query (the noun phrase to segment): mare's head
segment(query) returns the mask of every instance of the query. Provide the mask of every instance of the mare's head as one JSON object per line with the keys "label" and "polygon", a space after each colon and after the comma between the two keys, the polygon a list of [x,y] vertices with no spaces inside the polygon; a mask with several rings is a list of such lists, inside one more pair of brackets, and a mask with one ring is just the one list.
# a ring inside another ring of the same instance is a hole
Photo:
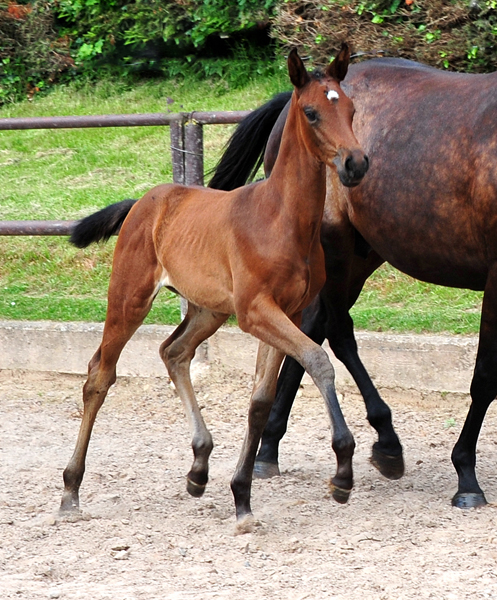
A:
{"label": "mare's head", "polygon": [[346,77],[350,56],[349,47],[345,43],[334,59],[323,72],[308,73],[296,50],[292,49],[288,58],[288,67],[291,80],[294,86],[294,98],[299,108],[298,112],[299,126],[307,148],[321,161],[329,166],[334,166],[343,185],[350,187],[359,184],[368,169],[369,163],[368,158],[360,146],[352,130],[352,121],[354,113],[354,105],[340,87],[340,82]]}

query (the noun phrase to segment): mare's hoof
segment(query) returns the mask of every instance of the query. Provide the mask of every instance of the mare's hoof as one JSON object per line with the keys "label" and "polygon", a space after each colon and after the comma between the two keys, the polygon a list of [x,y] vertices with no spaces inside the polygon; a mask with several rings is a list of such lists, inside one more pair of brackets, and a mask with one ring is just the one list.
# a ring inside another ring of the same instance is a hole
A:
{"label": "mare's hoof", "polygon": [[206,484],[200,484],[196,483],[189,478],[187,478],[187,492],[192,496],[197,498],[201,497],[204,493],[205,492]]}
{"label": "mare's hoof", "polygon": [[340,488],[336,486],[332,483],[330,483],[330,489],[333,499],[337,502],[341,504],[346,504],[350,496],[352,489],[346,489]]}
{"label": "mare's hoof", "polygon": [[278,463],[272,463],[259,461],[255,461],[253,472],[253,477],[259,479],[268,479],[273,477],[280,476],[280,472],[279,468]]}
{"label": "mare's hoof", "polygon": [[452,499],[452,506],[462,509],[475,508],[487,505],[488,504],[485,497],[483,493],[457,493]]}
{"label": "mare's hoof", "polygon": [[401,478],[404,474],[405,467],[404,464],[403,455],[393,456],[387,455],[377,450],[373,445],[372,455],[370,460],[374,467],[378,469],[383,476],[391,480],[396,480]]}

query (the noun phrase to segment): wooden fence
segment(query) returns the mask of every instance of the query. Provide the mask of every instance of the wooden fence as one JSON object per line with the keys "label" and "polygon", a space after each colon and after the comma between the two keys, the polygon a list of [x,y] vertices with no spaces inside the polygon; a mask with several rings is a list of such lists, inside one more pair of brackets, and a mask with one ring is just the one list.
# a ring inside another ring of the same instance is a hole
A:
{"label": "wooden fence", "polygon": [[[171,153],[174,182],[189,185],[204,185],[203,126],[214,124],[232,124],[240,122],[251,111],[237,111],[207,112],[195,111],[188,113],[160,113],[81,116],[14,118],[0,119],[0,130],[54,129],[69,128],[131,127],[140,126],[170,126]],[[76,221],[0,221],[0,235],[8,236],[37,235],[47,236],[62,235],[70,235]]]}

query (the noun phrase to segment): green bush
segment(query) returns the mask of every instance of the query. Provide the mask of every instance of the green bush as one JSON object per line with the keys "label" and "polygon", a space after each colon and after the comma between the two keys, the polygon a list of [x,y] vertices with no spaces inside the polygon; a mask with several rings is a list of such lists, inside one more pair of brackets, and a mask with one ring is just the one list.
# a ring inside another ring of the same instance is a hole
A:
{"label": "green bush", "polygon": [[93,69],[100,64],[116,63],[121,67],[162,71],[165,59],[190,56],[202,56],[212,39],[229,39],[261,26],[267,26],[275,0],[260,1],[256,0],[136,0],[131,2],[123,0],[58,0],[57,15],[64,32],[72,41],[72,53],[78,66]]}
{"label": "green bush", "polygon": [[30,4],[21,4],[0,0],[0,104],[7,101],[16,101],[31,95],[57,80],[61,73],[73,67],[74,63],[69,54],[67,39],[59,37],[54,27],[53,4],[47,1],[35,0]]}
{"label": "green bush", "polygon": [[[246,62],[243,69],[248,76],[251,70],[260,74],[268,65],[270,56],[262,51],[251,52],[250,43],[244,43],[254,31],[267,29],[275,0],[84,0],[18,0],[0,0],[0,102],[19,100],[48,86],[59,78],[62,73],[78,74],[87,78],[103,76],[111,72],[122,74],[135,73],[173,75],[192,70],[206,76],[234,77],[228,65],[228,56]],[[222,45],[221,57],[212,52],[215,42]],[[210,63],[205,60],[208,56],[214,57]]]}
{"label": "green bush", "polygon": [[173,76],[195,73],[203,77],[223,78],[229,86],[241,83],[253,74],[272,74],[273,49],[262,46],[256,32],[267,32],[269,25],[273,39],[285,48],[295,45],[306,51],[316,64],[325,64],[343,39],[351,42],[356,52],[367,55],[386,54],[418,60],[438,67],[464,71],[485,72],[497,70],[497,0],[100,0],[0,0],[0,103],[19,100],[46,88],[63,77],[97,78],[116,72],[121,78],[127,74]]}
{"label": "green bush", "polygon": [[493,0],[374,0],[369,1],[321,0],[284,0],[278,4],[277,13],[273,23],[273,35],[287,47],[295,45],[305,48],[316,63],[325,63],[343,40],[350,41],[357,53],[398,56],[420,61],[438,67],[464,71],[485,72],[497,70],[496,40],[497,36],[497,2]]}

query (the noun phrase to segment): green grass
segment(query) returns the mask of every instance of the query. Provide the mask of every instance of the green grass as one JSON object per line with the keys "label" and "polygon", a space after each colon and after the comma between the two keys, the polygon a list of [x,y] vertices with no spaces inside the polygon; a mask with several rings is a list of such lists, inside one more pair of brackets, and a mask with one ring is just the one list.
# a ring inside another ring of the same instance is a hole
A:
{"label": "green grass", "polygon": [[412,332],[419,333],[426,332],[435,333],[474,334],[479,332],[481,304],[483,293],[469,290],[441,287],[418,281],[396,270],[389,265],[382,265],[367,282],[351,313],[357,328],[372,331]]}
{"label": "green grass", "polygon": [[[0,132],[0,219],[77,219],[120,199],[138,197],[155,184],[172,180],[169,138],[169,128],[154,127]],[[69,245],[66,238],[48,237],[0,237],[0,319],[48,319],[60,321],[101,321],[105,319],[106,295],[114,241],[82,251]],[[257,107],[278,91],[289,88],[284,68],[279,77],[252,80],[243,88],[232,89],[225,83],[183,79],[176,81],[154,81],[132,86],[125,82],[107,81],[81,87],[61,86],[48,96],[36,98],[32,101],[3,107],[0,111],[0,117],[132,113],[202,110],[239,110]],[[418,282],[388,267],[382,267],[370,279],[352,312],[357,328],[380,331],[474,333],[478,331],[481,293],[443,288]],[[234,126],[205,126],[204,131],[205,163],[206,171],[214,166]],[[174,295],[163,290],[159,295],[147,320],[151,323],[177,323],[179,319],[179,302]],[[175,102],[167,105],[167,97]]]}
{"label": "green grass", "polygon": [[[46,130],[0,132],[0,219],[78,219],[122,198],[137,198],[157,183],[173,181],[168,127],[135,127],[98,129]],[[104,321],[107,289],[114,241],[81,251],[69,245],[66,238],[50,237],[0,237],[0,319],[51,319],[61,321]],[[82,87],[61,86],[48,96],[1,108],[0,118],[63,115],[141,113],[203,110],[243,110],[257,107],[277,92],[289,88],[284,71],[281,77],[251,81],[243,88],[232,89],[224,83],[185,79],[149,82],[131,87],[108,81]],[[204,126],[205,170],[213,169],[234,126]],[[163,289],[146,321],[153,323],[177,323],[180,317],[179,302],[175,295]]]}

